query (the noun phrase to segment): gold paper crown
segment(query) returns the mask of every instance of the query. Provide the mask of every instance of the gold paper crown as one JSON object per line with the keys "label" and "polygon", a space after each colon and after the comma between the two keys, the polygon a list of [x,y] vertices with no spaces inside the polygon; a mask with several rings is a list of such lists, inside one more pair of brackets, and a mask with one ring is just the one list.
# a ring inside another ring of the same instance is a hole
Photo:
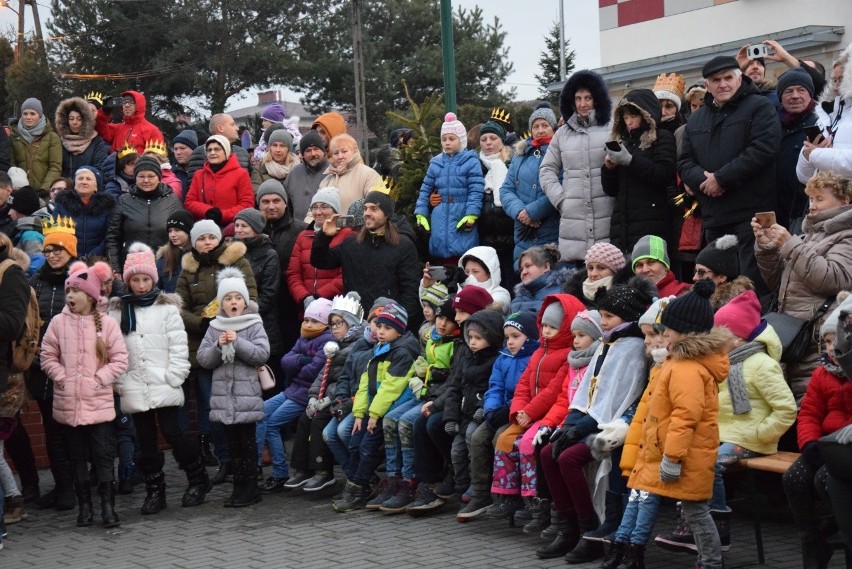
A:
{"label": "gold paper crown", "polygon": [[63,233],[73,235],[75,234],[76,225],[71,217],[66,217],[59,215],[55,220],[51,217],[45,218],[42,221],[42,232],[44,236],[54,233]]}
{"label": "gold paper crown", "polygon": [[685,86],[685,79],[683,75],[679,75],[675,73],[667,74],[660,74],[657,78],[652,91],[667,91],[675,94],[678,98],[682,99],[684,94]]}
{"label": "gold paper crown", "polygon": [[387,189],[389,193],[393,192],[396,186],[396,181],[392,178],[388,176],[384,176],[383,175],[382,180]]}
{"label": "gold paper crown", "polygon": [[132,145],[126,142],[118,153],[117,158],[120,160],[132,153],[134,154],[137,153],[136,148]]}
{"label": "gold paper crown", "polygon": [[164,157],[168,156],[167,155],[167,148],[164,142],[156,140],[150,140],[146,142],[144,149],[143,154],[154,153]]}
{"label": "gold paper crown", "polygon": [[389,195],[391,189],[388,184],[389,180],[392,184],[392,180],[386,177],[382,177],[380,182],[375,183],[370,189],[370,191],[377,191],[387,195]]}
{"label": "gold paper crown", "polygon": [[96,102],[102,106],[104,98],[104,94],[100,92],[91,91],[86,94],[85,98],[88,102],[90,100]]}
{"label": "gold paper crown", "polygon": [[527,130],[521,135],[520,140],[528,139],[532,137],[532,135],[531,131]]}
{"label": "gold paper crown", "polygon": [[490,120],[499,121],[510,125],[511,113],[504,109],[496,107],[492,109]]}

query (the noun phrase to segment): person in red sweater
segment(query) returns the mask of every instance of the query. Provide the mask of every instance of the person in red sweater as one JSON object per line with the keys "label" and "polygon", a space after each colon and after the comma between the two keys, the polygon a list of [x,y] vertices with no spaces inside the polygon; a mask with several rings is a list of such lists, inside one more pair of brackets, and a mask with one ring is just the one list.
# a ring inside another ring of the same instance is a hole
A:
{"label": "person in red sweater", "polygon": [[235,155],[231,151],[231,144],[223,135],[213,135],[208,138],[205,144],[207,159],[202,170],[193,176],[189,191],[185,200],[185,207],[197,220],[210,219],[222,227],[232,223],[236,214],[244,209],[254,207],[255,198],[248,172],[240,166]]}
{"label": "person in red sweater", "polygon": [[134,147],[139,156],[144,154],[146,141],[153,140],[164,140],[163,135],[159,129],[145,118],[147,105],[145,98],[140,92],[127,90],[121,93],[122,103],[122,123],[111,123],[109,109],[99,108],[96,115],[96,131],[107,143],[111,144],[111,152],[117,152],[126,144]]}

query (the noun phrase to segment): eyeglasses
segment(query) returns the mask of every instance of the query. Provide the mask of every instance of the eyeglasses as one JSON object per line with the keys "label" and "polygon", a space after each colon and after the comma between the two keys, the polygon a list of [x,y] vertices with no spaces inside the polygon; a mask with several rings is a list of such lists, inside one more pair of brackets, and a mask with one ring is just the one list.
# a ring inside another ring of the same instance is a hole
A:
{"label": "eyeglasses", "polygon": [[42,250],[45,257],[52,256],[57,256],[62,252],[65,250],[62,248],[56,247],[58,248],[51,248]]}
{"label": "eyeglasses", "polygon": [[694,274],[698,276],[699,278],[703,278],[708,275],[712,275],[715,274],[713,271],[705,269],[695,269]]}
{"label": "eyeglasses", "polygon": [[311,204],[310,210],[313,211],[325,211],[332,210],[332,207],[326,204],[317,203],[312,205]]}
{"label": "eyeglasses", "polygon": [[137,174],[136,177],[137,180],[146,180],[157,179],[158,177],[154,174]]}
{"label": "eyeglasses", "polygon": [[331,328],[334,329],[344,326],[346,324],[345,321],[341,320],[331,321]]}
{"label": "eyeglasses", "polygon": [[218,147],[214,146],[211,146],[206,149],[206,153],[215,153],[224,152],[224,150]]}

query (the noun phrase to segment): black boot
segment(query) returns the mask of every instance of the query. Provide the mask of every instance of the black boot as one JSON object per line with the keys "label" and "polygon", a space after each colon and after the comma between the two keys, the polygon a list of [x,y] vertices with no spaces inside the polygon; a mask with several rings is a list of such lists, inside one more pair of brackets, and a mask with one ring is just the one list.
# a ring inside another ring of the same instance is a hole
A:
{"label": "black boot", "polygon": [[103,523],[105,528],[112,528],[117,527],[121,524],[115,510],[115,483],[111,481],[109,482],[103,482],[99,483],[98,489],[101,501],[101,514]]}
{"label": "black boot", "polygon": [[730,550],[731,541],[730,524],[731,511],[723,511],[711,510],[710,513],[716,527],[720,540],[722,551],[726,552]]}
{"label": "black boot", "polygon": [[627,554],[627,558],[626,563],[621,566],[625,569],[645,569],[644,557],[645,549],[645,545],[641,544],[630,544]]}
{"label": "black boot", "polygon": [[202,460],[206,466],[217,466],[219,462],[211,449],[210,434],[199,434],[199,446]]}
{"label": "black boot", "polygon": [[152,474],[146,474],[146,480],[145,482],[147,494],[141,509],[142,515],[149,515],[158,513],[167,507],[166,501],[165,490],[164,473],[160,470]]}
{"label": "black boot", "polygon": [[538,549],[535,554],[541,559],[557,558],[565,555],[576,547],[577,543],[580,539],[580,527],[576,515],[572,511],[571,513],[559,514],[553,517],[551,526],[556,530],[556,536],[551,543]]}
{"label": "black boot", "polygon": [[256,459],[241,459],[240,476],[234,475],[237,492],[232,507],[246,507],[257,503],[262,500],[262,495],[257,483],[257,476]]}
{"label": "black boot", "polygon": [[91,485],[89,481],[85,481],[75,484],[77,502],[79,503],[79,511],[76,525],[79,527],[87,527],[93,525],[93,511],[91,491]]}
{"label": "black boot", "polygon": [[210,481],[212,485],[217,485],[225,483],[230,476],[232,475],[233,471],[233,467],[231,462],[220,463],[218,470]]}
{"label": "black boot", "polygon": [[550,525],[551,515],[551,499],[540,499],[538,505],[538,510],[532,520],[523,527],[523,533],[531,535],[538,534],[544,530]]}
{"label": "black boot", "polygon": [[826,569],[832,556],[832,552],[831,548],[823,537],[818,537],[815,539],[802,539],[803,569]]}
{"label": "black boot", "polygon": [[204,502],[206,494],[212,489],[212,485],[206,471],[205,464],[200,456],[196,460],[185,468],[188,485],[182,499],[182,507],[192,507],[200,505]]}
{"label": "black boot", "polygon": [[605,520],[598,528],[584,534],[582,539],[594,541],[607,541],[608,537],[616,532],[620,524],[623,515],[624,507],[624,497],[621,493],[608,491],[607,490],[605,498]]}
{"label": "black boot", "polygon": [[[585,539],[579,539],[575,548],[566,555],[566,563],[571,564],[587,563],[600,558],[604,555],[603,541],[593,541]],[[582,519],[578,522],[583,533],[597,529],[598,521],[596,516]]]}
{"label": "black boot", "polygon": [[[241,464],[239,460],[235,460],[232,456],[231,462],[220,465],[220,472],[223,468],[227,468],[228,472],[232,474],[232,489],[231,493],[224,501],[224,508],[234,507],[235,502],[239,496],[241,488],[238,482],[242,479],[241,470]],[[211,483],[216,484],[212,480]]]}
{"label": "black boot", "polygon": [[600,567],[600,569],[617,569],[628,556],[629,544],[618,542],[613,542],[607,546],[606,554]]}

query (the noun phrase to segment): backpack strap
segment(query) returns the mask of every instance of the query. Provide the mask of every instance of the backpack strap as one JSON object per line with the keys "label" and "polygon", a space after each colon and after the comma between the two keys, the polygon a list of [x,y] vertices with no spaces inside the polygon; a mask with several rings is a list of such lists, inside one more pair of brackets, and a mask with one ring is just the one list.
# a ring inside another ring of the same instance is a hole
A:
{"label": "backpack strap", "polygon": [[9,267],[17,264],[14,260],[8,258],[0,262],[0,284],[1,284],[6,271]]}

